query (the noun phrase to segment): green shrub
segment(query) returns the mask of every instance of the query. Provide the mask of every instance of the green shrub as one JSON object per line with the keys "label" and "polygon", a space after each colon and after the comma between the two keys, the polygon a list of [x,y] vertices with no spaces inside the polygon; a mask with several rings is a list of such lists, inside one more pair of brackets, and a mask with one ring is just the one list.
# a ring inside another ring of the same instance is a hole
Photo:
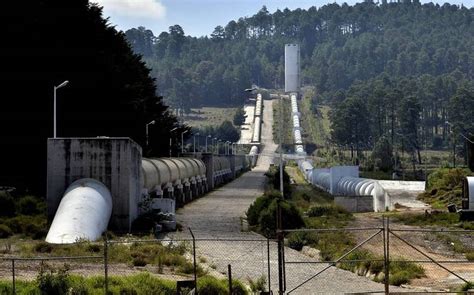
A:
{"label": "green shrub", "polygon": [[263,275],[256,280],[255,281],[250,278],[248,278],[249,283],[251,290],[255,295],[255,293],[264,292],[266,289],[266,279]]}
{"label": "green shrub", "polygon": [[259,220],[259,227],[260,231],[264,233],[268,237],[274,237],[276,230],[277,203],[278,201],[280,202],[282,226],[283,229],[295,229],[300,228],[304,226],[304,222],[301,214],[294,204],[290,203],[286,201],[274,199],[269,206],[261,212]]}
{"label": "green shrub", "polygon": [[26,196],[19,199],[16,205],[16,208],[17,214],[28,215],[35,215],[41,213],[42,205],[40,200],[33,196]]}
{"label": "green shrub", "polygon": [[232,280],[232,295],[244,295],[248,294],[246,287],[239,281],[235,280]]}
{"label": "green shrub", "polygon": [[462,180],[467,176],[472,174],[469,169],[457,168],[440,168],[435,170],[428,176],[427,189],[425,192],[419,195],[419,199],[430,204],[437,208],[445,208],[448,204],[453,203],[459,207],[461,205],[462,185]]}
{"label": "green shrub", "polygon": [[6,225],[2,224],[0,224],[0,238],[6,238],[10,237],[13,233],[11,229]]}
{"label": "green shrub", "polygon": [[305,233],[303,232],[293,232],[288,235],[288,245],[289,247],[298,251],[301,251],[304,245],[305,246],[306,244],[305,237]]}
{"label": "green shrub", "polygon": [[133,257],[132,264],[135,266],[142,267],[147,265],[147,262],[146,257],[143,256],[143,255],[140,255]]}
{"label": "green shrub", "polygon": [[425,272],[423,267],[415,263],[408,261],[399,261],[395,262],[391,262],[389,268],[390,275],[389,280],[390,284],[398,286],[410,282],[411,279],[425,277]]}
{"label": "green shrub", "polygon": [[46,266],[41,268],[36,280],[38,285],[38,289],[40,290],[41,294],[50,295],[59,295],[66,294],[69,287],[69,275],[67,265],[61,268],[56,271]]}
{"label": "green shrub", "polygon": [[469,261],[474,261],[474,252],[469,252],[465,254],[466,259]]}
{"label": "green shrub", "polygon": [[268,207],[275,198],[279,198],[281,194],[277,191],[269,191],[262,196],[257,198],[250,206],[246,213],[247,217],[247,221],[249,225],[253,226],[258,225],[259,219],[262,211]]}
{"label": "green shrub", "polygon": [[225,280],[221,281],[213,277],[208,276],[204,276],[197,281],[198,289],[198,290],[200,294],[212,295],[218,295],[227,294],[228,292],[228,287],[225,282]]}
{"label": "green shrub", "polygon": [[53,249],[52,245],[46,242],[38,242],[34,247],[35,252],[40,253],[51,253]]}
{"label": "green shrub", "polygon": [[86,248],[86,249],[88,252],[97,253],[102,252],[102,249],[100,245],[96,244],[88,244]]}
{"label": "green shrub", "polygon": [[312,207],[308,210],[307,215],[310,217],[318,217],[331,215],[344,214],[346,215],[349,214],[345,209],[339,206],[332,204],[328,204],[324,205],[317,205]]}
{"label": "green shrub", "polygon": [[402,271],[390,275],[389,280],[390,285],[399,286],[403,284],[407,284],[410,280],[410,276],[408,272],[406,271]]}
{"label": "green shrub", "polygon": [[15,205],[14,200],[10,194],[6,191],[0,191],[0,216],[7,216],[7,217],[16,215],[15,214]]}

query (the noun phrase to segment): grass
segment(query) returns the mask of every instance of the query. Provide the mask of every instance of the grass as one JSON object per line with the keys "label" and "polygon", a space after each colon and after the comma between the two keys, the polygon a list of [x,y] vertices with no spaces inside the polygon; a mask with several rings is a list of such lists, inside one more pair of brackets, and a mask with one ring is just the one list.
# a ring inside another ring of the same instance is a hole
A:
{"label": "grass", "polygon": [[229,108],[207,107],[201,107],[203,108],[191,109],[192,111],[190,114],[183,117],[184,122],[189,125],[193,127],[201,128],[207,126],[220,126],[225,120],[229,120],[232,122],[237,109],[238,108]]}
{"label": "grass", "polygon": [[[288,146],[293,144],[293,120],[291,114],[291,103],[289,99],[283,99],[280,101],[275,101],[273,105],[273,137],[275,142],[278,143],[280,139],[280,127],[282,127],[282,132],[283,136],[282,141],[285,149],[293,151],[293,147]],[[283,114],[283,122],[281,125],[281,118]],[[283,105],[283,109],[279,112],[282,105]]]}
{"label": "grass", "polygon": [[[102,295],[104,292],[104,277],[98,276],[85,278],[80,276],[67,274],[62,276],[55,272],[45,274],[33,281],[16,280],[16,294],[22,295],[39,294],[65,294],[64,287],[68,294],[79,294]],[[109,277],[109,294],[121,294],[146,295],[150,294],[171,295],[176,295],[176,282],[174,281],[161,279],[148,273],[144,272],[139,274],[130,276],[113,276]],[[203,294],[227,294],[228,290],[228,283],[226,279],[221,280],[209,276],[205,276],[198,279],[198,290]],[[243,295],[248,293],[246,289],[240,281],[233,280],[233,294]],[[11,281],[0,281],[0,294],[12,294]]]}
{"label": "grass", "polygon": [[[110,263],[125,263],[131,266],[140,267],[148,265],[155,265],[161,273],[165,267],[172,272],[178,274],[189,274],[193,273],[193,264],[184,256],[190,249],[190,245],[185,242],[170,244],[166,246],[154,241],[138,243],[133,243],[127,242],[124,238],[123,243],[115,243],[109,244],[108,251],[108,258]],[[4,254],[15,255],[22,257],[52,257],[65,256],[69,257],[74,256],[103,256],[104,247],[103,243],[91,243],[86,241],[68,245],[56,245],[47,243],[42,241],[20,240],[10,240],[16,247],[9,247],[16,249]],[[198,265],[198,275],[204,275],[205,271]],[[90,261],[93,263],[100,263],[100,261]]]}
{"label": "grass", "polygon": [[317,113],[314,115],[313,108],[314,110],[312,98],[316,96],[314,89],[309,89],[303,96],[299,104],[299,109],[302,115],[301,118],[301,124],[304,131],[308,134],[307,141],[320,146],[326,145],[328,140],[330,136],[330,124],[329,115],[330,107],[326,106],[318,105],[316,108]]}

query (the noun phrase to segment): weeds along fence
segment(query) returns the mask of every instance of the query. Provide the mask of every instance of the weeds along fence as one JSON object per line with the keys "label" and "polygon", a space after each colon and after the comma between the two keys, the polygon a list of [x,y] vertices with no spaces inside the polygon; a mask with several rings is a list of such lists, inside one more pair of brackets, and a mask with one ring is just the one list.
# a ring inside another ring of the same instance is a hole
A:
{"label": "weeds along fence", "polygon": [[[121,276],[130,276],[145,273],[173,283],[178,293],[193,289],[197,286],[197,293],[204,294],[216,284],[234,294],[244,294],[241,290],[264,291],[270,290],[277,280],[276,241],[249,234],[249,239],[201,238],[190,231],[189,235],[182,233],[161,238],[147,238],[142,240],[122,238],[115,240],[106,239],[102,242],[94,243],[84,242],[71,245],[50,245],[40,241],[35,247],[42,256],[26,257],[2,257],[0,261],[0,275],[4,286],[0,285],[0,293],[17,293],[18,285],[26,281],[38,281],[41,274],[50,273],[60,276],[63,270],[69,274],[85,278],[97,277],[95,284],[101,284],[105,295],[116,285],[114,277]],[[7,289],[4,284],[11,281]],[[91,255],[79,255],[84,253],[91,253]],[[57,255],[58,253],[71,255]]]}
{"label": "weeds along fence", "polygon": [[[290,249],[285,250],[284,259],[284,281],[285,294],[303,294],[313,289],[331,291],[331,278],[338,278],[337,287],[348,291],[344,293],[379,293],[383,294],[420,293],[435,293],[474,294],[468,290],[474,287],[474,254],[474,230],[440,229],[417,229],[391,226],[385,218],[381,227],[289,230],[282,231]],[[354,284],[354,273],[366,280],[364,284]],[[294,255],[294,249],[314,257],[301,259],[301,255]]]}

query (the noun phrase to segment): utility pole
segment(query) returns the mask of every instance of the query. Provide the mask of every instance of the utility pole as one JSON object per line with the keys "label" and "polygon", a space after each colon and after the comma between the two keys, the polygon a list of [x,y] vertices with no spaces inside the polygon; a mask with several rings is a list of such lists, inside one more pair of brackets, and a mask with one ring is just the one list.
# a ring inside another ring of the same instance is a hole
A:
{"label": "utility pole", "polygon": [[284,199],[283,175],[283,161],[282,148],[283,130],[282,132],[283,126],[283,102],[281,94],[279,94],[280,113],[279,132],[279,155],[280,159],[279,163],[280,181],[280,190],[281,198]]}

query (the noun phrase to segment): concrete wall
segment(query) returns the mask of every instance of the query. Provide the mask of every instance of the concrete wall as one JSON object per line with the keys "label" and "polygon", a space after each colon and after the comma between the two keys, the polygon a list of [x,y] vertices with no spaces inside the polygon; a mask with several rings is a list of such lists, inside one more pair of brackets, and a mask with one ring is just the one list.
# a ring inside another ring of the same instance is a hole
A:
{"label": "concrete wall", "polygon": [[374,210],[374,206],[373,197],[371,196],[335,196],[334,199],[335,204],[336,204],[344,208],[350,212],[373,212]]}
{"label": "concrete wall", "polygon": [[425,189],[425,182],[423,181],[402,181],[404,180],[399,181],[395,180],[378,180],[379,184],[386,190],[396,190],[413,191],[417,192],[420,191],[424,191]]}
{"label": "concrete wall", "polygon": [[138,211],[137,205],[141,197],[141,189],[140,184],[142,151],[140,146],[129,138],[58,138],[48,140],[47,171],[47,193],[48,221],[52,220],[58,207],[63,194],[70,184],[76,180],[83,178],[91,178],[101,181],[110,191],[112,195],[113,207],[109,227],[113,229],[127,231],[131,230],[131,222],[137,217]]}

